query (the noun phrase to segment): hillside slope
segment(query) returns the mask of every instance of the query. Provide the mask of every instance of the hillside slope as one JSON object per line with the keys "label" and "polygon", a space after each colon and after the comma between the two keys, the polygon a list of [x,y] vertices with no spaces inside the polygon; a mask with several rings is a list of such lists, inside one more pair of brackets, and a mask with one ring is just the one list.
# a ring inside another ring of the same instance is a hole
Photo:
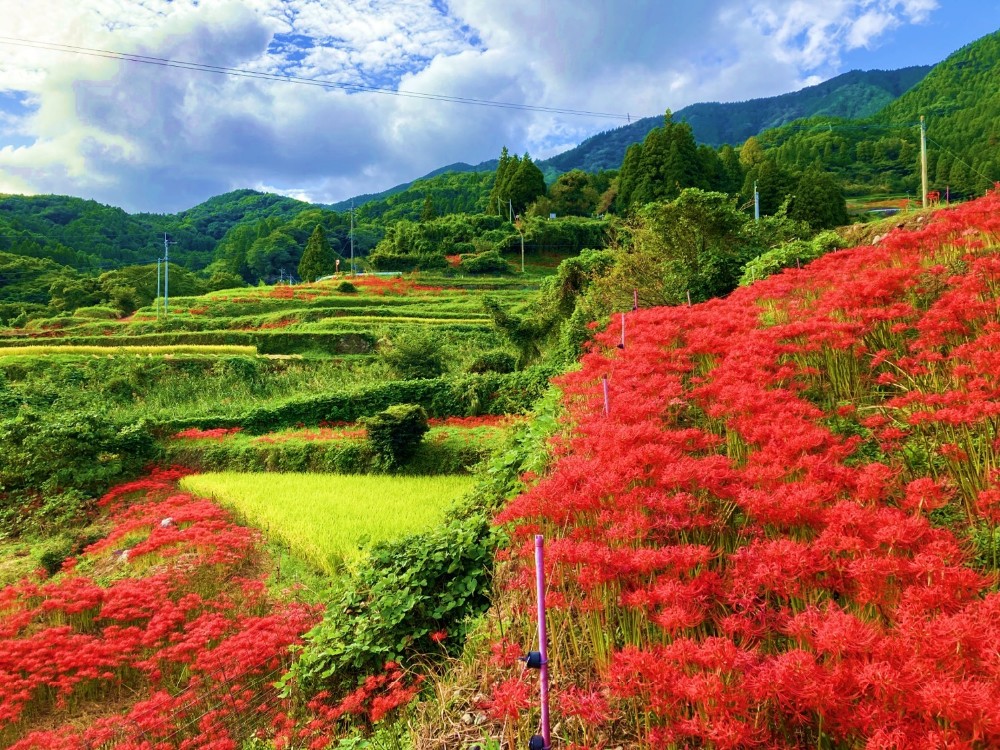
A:
{"label": "hillside slope", "polygon": [[[702,305],[637,310],[627,314],[624,350],[617,315],[574,372],[561,377],[566,413],[557,464],[530,491],[514,499],[498,519],[514,534],[492,626],[492,653],[474,662],[476,698],[458,709],[480,713],[491,734],[521,747],[537,729],[535,674],[515,659],[535,646],[533,607],[533,534],[545,536],[553,716],[561,744],[592,747],[985,747],[1000,744],[1000,596],[997,592],[1000,508],[1000,192],[937,214],[918,231],[894,231],[877,245],[844,250]],[[457,747],[462,732],[450,727],[438,733]]]}
{"label": "hillside slope", "polygon": [[919,174],[920,143],[919,117],[925,115],[928,141],[928,174],[931,188],[965,197],[981,194],[1000,178],[1000,94],[994,81],[1000,79],[1000,32],[996,32],[960,49],[936,66],[923,81],[870,119],[851,121],[828,117],[813,117],[762,133],[758,140],[780,164],[802,170],[818,161],[845,181],[850,189],[865,192],[873,190],[917,193],[920,185]]}
{"label": "hillside slope", "polygon": [[270,217],[289,218],[312,206],[293,199],[252,190],[239,190],[214,197],[192,208],[177,214],[130,214],[119,208],[69,196],[55,195],[26,196],[16,195],[0,196],[0,251],[37,258],[46,258],[78,270],[103,270],[129,265],[152,263],[163,254],[163,234],[167,233],[174,244],[171,250],[171,260],[190,268],[202,268],[210,262],[217,242],[234,226]]}
{"label": "hillside slope", "polygon": [[[847,118],[860,118],[872,115],[916,84],[931,70],[931,66],[915,66],[893,71],[851,71],[817,85],[778,96],[731,103],[697,103],[673,112],[673,121],[690,123],[697,142],[718,147],[725,144],[737,145],[764,130],[780,126],[800,118],[822,115]],[[645,117],[629,125],[599,134],[588,139],[575,148],[538,163],[545,172],[563,172],[578,168],[591,172],[619,167],[629,145],[641,142],[650,130],[663,124],[662,116]]]}

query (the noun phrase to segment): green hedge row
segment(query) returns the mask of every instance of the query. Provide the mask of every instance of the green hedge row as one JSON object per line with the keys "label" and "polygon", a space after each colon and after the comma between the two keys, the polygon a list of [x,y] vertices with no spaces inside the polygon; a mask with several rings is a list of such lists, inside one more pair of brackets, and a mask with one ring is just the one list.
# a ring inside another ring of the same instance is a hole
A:
{"label": "green hedge row", "polygon": [[75,336],[29,339],[21,338],[0,339],[0,347],[24,346],[31,344],[43,344],[47,346],[71,345],[116,347],[121,346],[225,345],[255,346],[260,354],[290,354],[306,351],[324,351],[334,354],[363,354],[372,352],[377,342],[376,336],[367,332],[343,331],[304,332],[300,331],[206,331],[202,332],[180,332],[111,336]]}
{"label": "green hedge row", "polygon": [[549,379],[556,372],[549,368],[537,367],[513,373],[504,374],[492,373],[388,382],[353,390],[296,398],[283,403],[262,405],[236,417],[206,417],[183,418],[160,422],[157,432],[167,435],[189,428],[240,427],[249,434],[262,434],[299,425],[316,426],[320,421],[355,422],[360,418],[373,415],[397,404],[419,404],[433,417],[520,413],[528,410],[547,388]]}
{"label": "green hedge row", "polygon": [[[200,471],[267,472],[313,472],[347,474],[378,473],[385,471],[385,467],[365,440],[317,441],[300,441],[257,443],[244,440],[210,441],[175,440],[166,442],[165,449],[165,463],[182,465]],[[466,445],[459,448],[449,444],[424,440],[402,465],[393,469],[399,473],[411,475],[427,475],[465,473],[486,457],[486,451],[480,447]]]}

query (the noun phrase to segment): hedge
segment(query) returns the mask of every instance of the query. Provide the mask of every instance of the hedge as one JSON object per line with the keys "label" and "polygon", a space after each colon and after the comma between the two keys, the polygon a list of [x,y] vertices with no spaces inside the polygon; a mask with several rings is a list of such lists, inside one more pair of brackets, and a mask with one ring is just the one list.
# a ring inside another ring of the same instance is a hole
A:
{"label": "hedge", "polygon": [[354,422],[363,417],[371,416],[394,405],[409,403],[421,405],[431,417],[465,416],[491,414],[500,415],[527,411],[547,388],[549,380],[557,371],[546,367],[536,367],[513,373],[466,374],[461,376],[386,382],[358,389],[293,398],[283,403],[258,406],[239,416],[233,417],[206,416],[162,421],[157,426],[157,432],[165,436],[188,428],[241,427],[249,434],[263,434],[300,425],[314,426],[322,422]]}
{"label": "hedge", "polygon": [[72,336],[37,339],[0,339],[0,347],[22,346],[32,343],[39,343],[48,346],[66,345],[112,347],[128,346],[227,345],[255,346],[260,354],[290,354],[310,350],[325,351],[334,354],[362,354],[372,352],[378,340],[369,332],[345,331],[301,332],[292,331],[207,331],[203,332],[181,332],[112,336]]}
{"label": "hedge", "polygon": [[[267,472],[309,472],[351,474],[376,473],[385,470],[369,444],[365,440],[263,442],[259,443],[229,439],[220,441],[206,440],[179,440],[167,441],[164,449],[166,463],[182,465],[200,471]],[[416,449],[413,455],[400,467],[395,468],[398,473],[413,475],[427,475],[465,473],[486,457],[486,451],[475,446],[454,447],[444,443],[424,441]]]}

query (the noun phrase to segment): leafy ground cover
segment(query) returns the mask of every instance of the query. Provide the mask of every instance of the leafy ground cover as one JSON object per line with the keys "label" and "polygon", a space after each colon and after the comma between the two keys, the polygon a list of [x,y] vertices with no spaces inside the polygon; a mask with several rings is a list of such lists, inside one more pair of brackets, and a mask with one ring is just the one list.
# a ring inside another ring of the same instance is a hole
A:
{"label": "leafy ground cover", "polygon": [[[896,230],[873,245],[841,251],[704,304],[629,312],[623,349],[617,324],[600,334],[578,370],[561,377],[568,419],[554,468],[499,515],[514,539],[501,573],[508,588],[492,617],[492,652],[477,660],[473,687],[453,699],[507,747],[522,747],[538,728],[533,679],[515,659],[534,646],[532,535],[546,535],[554,722],[561,747],[794,747],[841,748],[991,747],[1000,743],[1000,595],[997,591],[997,527],[1000,522],[1000,251],[1000,194],[936,214],[917,230]],[[427,746],[458,746],[470,729],[441,728]]]}
{"label": "leafy ground cover", "polygon": [[369,545],[424,531],[442,522],[445,510],[472,486],[472,479],[460,476],[406,477],[361,475],[299,474],[251,474],[218,473],[191,475],[181,480],[182,487],[199,495],[211,497],[235,511],[251,525],[284,542],[302,557],[324,570],[334,574],[359,561],[363,548]]}

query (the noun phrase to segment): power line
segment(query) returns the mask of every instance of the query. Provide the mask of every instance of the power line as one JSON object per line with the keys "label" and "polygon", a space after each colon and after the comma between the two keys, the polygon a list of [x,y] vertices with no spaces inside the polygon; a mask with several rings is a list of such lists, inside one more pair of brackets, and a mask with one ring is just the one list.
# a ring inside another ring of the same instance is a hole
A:
{"label": "power line", "polygon": [[942,150],[948,153],[957,161],[968,167],[968,169],[977,174],[989,183],[993,185],[995,181],[971,165],[945,146],[935,141],[928,136],[927,139],[928,140]]}
{"label": "power line", "polygon": [[0,43],[15,46],[51,51],[56,51],[172,68],[227,75],[235,77],[309,85],[324,88],[334,88],[357,93],[375,93],[402,97],[551,114],[600,118],[628,121],[630,116],[623,114],[571,109],[430,93],[346,83],[328,80],[307,78],[284,74],[271,73],[199,63],[111,50],[0,36]]}

